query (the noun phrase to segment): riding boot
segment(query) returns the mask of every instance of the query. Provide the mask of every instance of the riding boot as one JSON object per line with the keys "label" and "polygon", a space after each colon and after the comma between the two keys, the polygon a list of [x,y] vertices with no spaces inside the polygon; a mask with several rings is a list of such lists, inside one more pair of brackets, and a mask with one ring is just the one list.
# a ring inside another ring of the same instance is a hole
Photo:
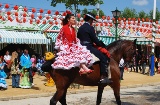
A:
{"label": "riding boot", "polygon": [[108,73],[106,72],[107,73],[103,73],[101,74],[101,78],[99,82],[101,84],[107,84],[108,85],[112,83],[113,82],[109,79],[108,78]]}
{"label": "riding boot", "polygon": [[101,74],[101,78],[99,82],[101,84],[108,84],[106,85],[113,83],[111,82],[114,82],[109,79],[108,78],[108,69],[109,63],[107,63],[106,68],[106,72],[102,73]]}

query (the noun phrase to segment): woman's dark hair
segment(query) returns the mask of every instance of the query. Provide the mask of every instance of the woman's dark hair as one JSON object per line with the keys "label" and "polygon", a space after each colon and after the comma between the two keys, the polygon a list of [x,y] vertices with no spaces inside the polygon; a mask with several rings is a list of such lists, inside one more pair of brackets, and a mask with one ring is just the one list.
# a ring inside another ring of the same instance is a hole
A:
{"label": "woman's dark hair", "polygon": [[73,14],[67,14],[63,20],[62,22],[64,26],[65,25],[68,24],[68,19],[70,19],[72,15],[73,16],[75,15]]}
{"label": "woman's dark hair", "polygon": [[16,58],[14,60],[15,64],[15,68],[18,64],[18,59]]}

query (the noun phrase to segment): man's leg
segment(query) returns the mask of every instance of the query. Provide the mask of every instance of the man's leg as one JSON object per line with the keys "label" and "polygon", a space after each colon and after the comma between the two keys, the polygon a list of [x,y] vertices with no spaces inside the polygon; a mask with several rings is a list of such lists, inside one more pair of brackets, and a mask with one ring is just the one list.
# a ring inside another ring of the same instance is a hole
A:
{"label": "man's leg", "polygon": [[12,88],[15,88],[16,86],[15,78],[15,74],[12,74]]}

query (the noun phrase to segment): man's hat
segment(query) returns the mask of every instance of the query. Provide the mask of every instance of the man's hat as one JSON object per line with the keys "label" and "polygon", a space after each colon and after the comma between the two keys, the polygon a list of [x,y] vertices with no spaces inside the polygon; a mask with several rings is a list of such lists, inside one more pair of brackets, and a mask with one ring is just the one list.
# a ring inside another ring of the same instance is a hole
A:
{"label": "man's hat", "polygon": [[95,14],[94,14],[90,12],[88,12],[85,16],[84,18],[89,17],[96,21],[97,21],[95,17]]}

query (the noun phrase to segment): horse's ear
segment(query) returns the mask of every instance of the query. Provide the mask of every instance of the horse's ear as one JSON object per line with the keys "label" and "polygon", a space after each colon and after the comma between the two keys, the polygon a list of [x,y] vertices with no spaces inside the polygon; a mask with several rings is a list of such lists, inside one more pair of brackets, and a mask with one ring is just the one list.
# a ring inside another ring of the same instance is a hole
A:
{"label": "horse's ear", "polygon": [[136,45],[136,43],[137,39],[134,40],[134,45]]}

